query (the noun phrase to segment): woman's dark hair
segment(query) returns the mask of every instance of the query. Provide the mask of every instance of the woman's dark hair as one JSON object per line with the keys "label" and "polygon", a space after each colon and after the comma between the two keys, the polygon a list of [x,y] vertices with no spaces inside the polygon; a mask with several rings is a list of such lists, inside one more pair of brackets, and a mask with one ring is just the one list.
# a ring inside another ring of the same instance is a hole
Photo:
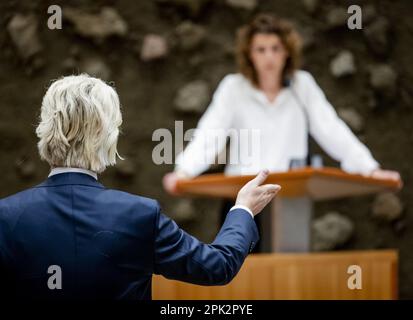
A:
{"label": "woman's dark hair", "polygon": [[259,14],[248,24],[241,27],[237,33],[237,39],[236,54],[239,72],[243,74],[246,78],[250,80],[254,86],[258,86],[258,80],[255,68],[250,58],[250,49],[253,36],[257,34],[274,34],[280,37],[281,40],[288,53],[288,55],[283,72],[283,81],[284,85],[291,78],[294,73],[300,66],[302,42],[300,35],[289,21],[275,16],[271,14]]}

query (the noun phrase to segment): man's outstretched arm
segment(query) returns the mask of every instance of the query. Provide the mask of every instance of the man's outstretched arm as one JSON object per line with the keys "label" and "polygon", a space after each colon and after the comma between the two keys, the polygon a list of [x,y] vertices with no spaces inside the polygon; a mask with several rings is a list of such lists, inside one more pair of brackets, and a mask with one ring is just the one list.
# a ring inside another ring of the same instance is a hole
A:
{"label": "man's outstretched arm", "polygon": [[163,275],[168,278],[203,285],[223,285],[231,281],[239,271],[246,257],[258,241],[259,237],[256,225],[253,217],[260,212],[267,205],[280,189],[278,185],[261,185],[268,176],[268,171],[263,171],[257,177],[246,184],[239,192],[236,203],[236,207],[229,212],[222,227],[214,241],[210,244],[203,243],[179,228],[175,222],[163,214],[159,208],[156,221],[154,273]]}

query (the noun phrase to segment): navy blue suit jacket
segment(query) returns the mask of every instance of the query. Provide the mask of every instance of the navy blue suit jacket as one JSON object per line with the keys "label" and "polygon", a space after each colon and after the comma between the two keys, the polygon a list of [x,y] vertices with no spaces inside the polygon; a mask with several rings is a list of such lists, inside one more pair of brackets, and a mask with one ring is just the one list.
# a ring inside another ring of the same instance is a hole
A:
{"label": "navy blue suit jacket", "polygon": [[[163,214],[158,202],[151,199],[107,188],[87,174],[68,172],[51,176],[42,184],[0,200],[0,291],[7,297],[58,299],[151,299],[151,275],[160,274],[168,278],[204,285],[222,285],[230,282],[239,270],[245,258],[255,245],[259,238],[254,220],[246,210],[236,209],[229,212],[223,225],[213,243],[207,244],[201,242],[178,227],[175,222]],[[50,289],[47,282],[56,272],[48,273],[49,266],[58,265],[61,269],[62,289]]]}

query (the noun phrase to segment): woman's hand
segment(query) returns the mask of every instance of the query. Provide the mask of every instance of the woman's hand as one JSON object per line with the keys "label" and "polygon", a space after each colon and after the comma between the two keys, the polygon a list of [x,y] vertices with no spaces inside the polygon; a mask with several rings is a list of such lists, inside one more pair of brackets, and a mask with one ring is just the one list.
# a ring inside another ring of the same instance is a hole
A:
{"label": "woman's hand", "polygon": [[378,179],[391,180],[398,181],[400,184],[400,188],[401,188],[403,184],[401,180],[401,176],[400,176],[399,172],[390,170],[376,169],[371,173],[371,177]]}
{"label": "woman's hand", "polygon": [[173,195],[178,195],[179,193],[177,189],[177,184],[178,180],[183,179],[185,179],[190,178],[187,175],[182,172],[178,172],[174,171],[174,172],[167,173],[163,178],[163,181],[162,181],[164,189],[169,193]]}

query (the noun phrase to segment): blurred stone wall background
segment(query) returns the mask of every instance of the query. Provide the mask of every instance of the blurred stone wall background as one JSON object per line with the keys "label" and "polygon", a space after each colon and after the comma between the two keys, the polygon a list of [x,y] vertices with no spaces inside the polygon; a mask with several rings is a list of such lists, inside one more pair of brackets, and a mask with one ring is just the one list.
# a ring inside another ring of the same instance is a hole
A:
{"label": "blurred stone wall background", "polygon": [[[412,153],[413,137],[412,123],[413,97],[411,51],[413,47],[413,2],[409,0],[386,1],[304,0],[159,0],[31,1],[5,0],[0,3],[0,171],[0,197],[4,197],[39,183],[47,176],[48,168],[37,156],[35,129],[42,97],[51,80],[67,74],[86,72],[111,82],[119,93],[125,119],[119,149],[126,160],[103,174],[100,179],[109,187],[159,199],[166,213],[176,219],[182,227],[205,241],[212,241],[218,229],[219,200],[193,199],[179,199],[168,196],[161,187],[162,175],[173,169],[172,165],[155,165],[152,160],[152,150],[157,143],[152,141],[152,132],[160,127],[174,130],[174,120],[183,120],[185,129],[195,128],[198,120],[207,106],[217,83],[228,73],[237,72],[233,57],[235,30],[258,12],[271,12],[294,21],[305,39],[304,68],[312,73],[340,115],[367,145],[383,167],[400,171],[406,186],[398,195],[388,194],[321,203],[317,204],[314,225],[314,250],[398,248],[400,252],[400,298],[413,298],[413,225]],[[347,6],[357,4],[363,8],[363,30],[348,30],[347,25]],[[61,5],[64,14],[63,29],[51,30],[47,28],[48,7],[54,4]],[[338,164],[324,156],[328,165]]]}

